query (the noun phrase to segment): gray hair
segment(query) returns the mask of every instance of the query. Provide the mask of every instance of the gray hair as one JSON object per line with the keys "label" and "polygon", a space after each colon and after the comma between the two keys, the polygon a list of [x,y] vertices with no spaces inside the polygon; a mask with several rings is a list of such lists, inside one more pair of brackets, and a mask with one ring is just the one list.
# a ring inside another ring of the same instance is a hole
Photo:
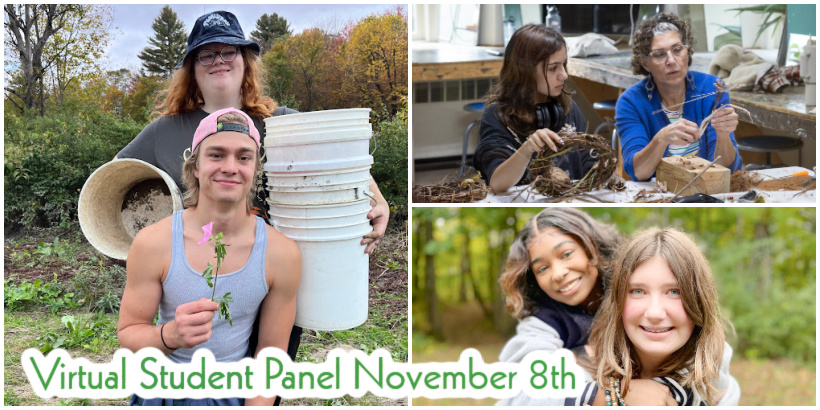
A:
{"label": "gray hair", "polygon": [[657,36],[665,32],[670,31],[676,32],[680,34],[679,28],[675,25],[671,23],[663,21],[665,22],[659,22],[653,31],[653,36]]}

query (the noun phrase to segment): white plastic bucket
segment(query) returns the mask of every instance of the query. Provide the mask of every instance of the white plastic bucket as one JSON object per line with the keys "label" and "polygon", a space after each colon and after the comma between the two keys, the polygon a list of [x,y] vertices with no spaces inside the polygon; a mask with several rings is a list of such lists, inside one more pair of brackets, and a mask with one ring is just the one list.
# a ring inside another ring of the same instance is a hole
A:
{"label": "white plastic bucket", "polygon": [[372,231],[367,215],[372,208],[369,199],[341,204],[332,204],[316,206],[301,206],[283,205],[269,202],[269,214],[274,221],[276,226],[280,231],[293,239],[307,240],[322,239],[346,239],[352,237],[361,237]]}
{"label": "white plastic bucket", "polygon": [[296,132],[281,132],[270,128],[266,129],[266,137],[264,140],[265,145],[275,146],[284,145],[294,145],[322,143],[336,141],[342,141],[351,139],[370,138],[372,134],[372,128],[369,123],[363,126],[330,127]]}
{"label": "white plastic bucket", "polygon": [[347,329],[361,325],[367,319],[369,258],[364,252],[365,246],[360,244],[363,236],[373,230],[366,215],[371,208],[368,201],[358,201],[347,204],[316,206],[286,206],[270,203],[270,219],[277,230],[295,241],[300,249],[302,257],[302,275],[298,292],[295,324],[305,328],[329,331]]}
{"label": "white plastic bucket", "polygon": [[286,139],[277,142],[270,137],[265,138],[265,146],[267,161],[279,162],[306,161],[326,159],[359,157],[369,155],[369,141],[372,134],[368,131],[346,133],[322,133],[306,134],[298,138]]}
{"label": "white plastic bucket", "polygon": [[352,328],[361,325],[367,319],[369,258],[361,244],[362,237],[373,230],[366,215],[370,210],[370,166],[374,162],[368,149],[373,130],[369,122],[370,109],[343,109],[286,115],[265,119],[267,136],[264,140],[267,158],[266,166],[269,211],[274,228],[296,241],[302,255],[302,276],[297,296],[296,325],[311,329],[332,331]]}
{"label": "white plastic bucket", "polygon": [[369,166],[373,164],[373,157],[369,155],[356,157],[333,159],[318,159],[311,161],[299,161],[291,160],[274,162],[269,159],[264,166],[264,170],[268,173],[274,173],[278,174],[289,173],[301,173],[306,174],[342,170],[353,168],[359,168],[363,166]]}
{"label": "white plastic bucket", "polygon": [[281,126],[291,126],[295,124],[325,122],[329,122],[338,120],[361,119],[369,119],[371,109],[367,108],[353,108],[349,109],[344,109],[317,111],[312,112],[298,113],[267,118],[264,120],[266,128]]}
{"label": "white plastic bucket", "polygon": [[271,203],[286,205],[313,205],[342,203],[358,201],[370,198],[373,195],[369,192],[370,178],[366,180],[357,181],[341,184],[336,184],[317,187],[302,187],[280,186],[272,185],[272,181],[268,180],[267,189]]}
{"label": "white plastic bucket", "polygon": [[366,127],[370,128],[371,126],[368,118],[355,118],[351,119],[322,122],[307,122],[288,125],[279,125],[268,127],[266,125],[266,131],[279,135],[280,133],[282,135],[294,133],[302,133],[310,131],[320,131],[337,128],[347,128]]}
{"label": "white plastic bucket", "polygon": [[[283,218],[279,218],[275,228],[293,240],[306,241],[344,240],[354,238],[361,240],[361,238],[371,232],[372,228],[366,216],[367,212],[356,215],[347,215],[340,218],[329,218],[319,221],[307,219],[298,220]],[[336,225],[323,225],[323,223],[332,223]],[[360,221],[350,222],[355,219],[361,219]],[[296,223],[292,226],[288,223]]]}
{"label": "white plastic bucket", "polygon": [[298,145],[308,143],[322,143],[354,139],[365,138],[369,139],[372,135],[372,129],[369,123],[364,126],[360,126],[352,127],[348,126],[340,127],[328,127],[296,132],[281,132],[268,129],[264,143],[269,146],[290,145]]}
{"label": "white plastic bucket", "polygon": [[263,168],[266,173],[273,174],[289,174],[296,173],[305,174],[330,172],[331,173],[342,170],[355,169],[363,167],[370,167],[374,162],[372,156],[366,154],[366,156],[328,160],[300,162],[291,161],[281,162],[276,162],[268,161],[264,164]]}
{"label": "white plastic bucket", "polygon": [[358,326],[366,321],[368,310],[369,257],[364,251],[366,245],[360,245],[361,236],[348,239],[338,240],[296,241],[302,256],[302,275],[296,298],[296,310],[295,325],[305,328],[328,331],[350,329]]}
{"label": "white plastic bucket", "polygon": [[297,172],[283,173],[266,173],[269,185],[276,186],[301,187],[314,187],[325,186],[333,184],[343,184],[365,180],[369,180],[370,174],[370,165],[365,167],[353,168],[342,170],[319,172],[305,172],[301,173]]}

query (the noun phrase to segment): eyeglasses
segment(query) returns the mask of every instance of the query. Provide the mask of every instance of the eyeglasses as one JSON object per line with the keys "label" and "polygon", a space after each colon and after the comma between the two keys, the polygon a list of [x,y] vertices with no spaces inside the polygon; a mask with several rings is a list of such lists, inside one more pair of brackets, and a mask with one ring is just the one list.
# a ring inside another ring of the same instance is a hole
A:
{"label": "eyeglasses", "polygon": [[688,51],[688,47],[683,45],[678,45],[669,50],[660,49],[651,51],[649,54],[649,56],[655,64],[665,64],[668,60],[670,52],[676,59],[680,59],[684,54],[685,51]]}
{"label": "eyeglasses", "polygon": [[200,63],[205,66],[209,66],[213,64],[216,60],[216,56],[219,55],[223,62],[229,62],[234,61],[239,53],[239,48],[232,46],[226,46],[221,49],[220,53],[209,49],[204,49],[198,52],[197,58]]}

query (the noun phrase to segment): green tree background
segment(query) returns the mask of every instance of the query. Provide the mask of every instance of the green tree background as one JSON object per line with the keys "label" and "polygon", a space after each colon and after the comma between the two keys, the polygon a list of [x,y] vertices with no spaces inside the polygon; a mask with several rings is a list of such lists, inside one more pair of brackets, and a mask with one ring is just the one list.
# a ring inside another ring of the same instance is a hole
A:
{"label": "green tree background", "polygon": [[161,11],[160,15],[155,18],[152,24],[154,35],[148,39],[149,46],[145,47],[137,56],[143,61],[143,69],[151,74],[167,78],[173,74],[175,67],[185,56],[187,49],[187,36],[183,23],[172,9],[166,5]]}
{"label": "green tree background", "polygon": [[[748,404],[808,404],[786,394],[772,386],[756,389],[743,377],[745,373],[765,364],[777,364],[783,368],[791,366],[809,371],[812,379],[802,381],[805,388],[801,397],[814,398],[814,372],[816,361],[816,208],[754,207],[733,208],[675,207],[652,208],[646,207],[595,207],[582,209],[598,220],[615,225],[622,233],[629,234],[651,226],[678,226],[694,236],[710,263],[717,282],[722,312],[734,325],[735,333],[726,336],[734,349],[733,373],[740,381]],[[504,343],[514,332],[515,321],[505,313],[504,302],[497,280],[505,262],[509,246],[517,233],[541,208],[417,208],[413,209],[412,231],[413,339],[414,361],[455,361],[463,347],[475,347],[484,353],[486,362],[495,361]]]}
{"label": "green tree background", "polygon": [[272,15],[264,14],[256,21],[256,29],[250,33],[251,39],[259,44],[263,53],[268,52],[273,44],[282,38],[289,37],[292,33],[288,20],[276,13],[270,14]]}

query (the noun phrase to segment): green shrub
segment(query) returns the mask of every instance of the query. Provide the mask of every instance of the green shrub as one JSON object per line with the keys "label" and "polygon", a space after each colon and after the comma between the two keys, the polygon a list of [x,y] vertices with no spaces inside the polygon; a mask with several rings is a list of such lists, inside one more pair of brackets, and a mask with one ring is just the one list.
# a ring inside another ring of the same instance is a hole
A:
{"label": "green shrub", "polygon": [[97,351],[99,347],[108,344],[116,339],[116,320],[107,315],[101,314],[93,314],[84,318],[71,315],[64,315],[61,320],[64,326],[62,329],[49,331],[38,337],[37,340],[41,345],[40,352],[45,353],[57,348],[70,348],[81,347],[88,350]]}
{"label": "green shrub", "polygon": [[124,268],[118,265],[108,266],[103,265],[101,261],[95,264],[90,262],[86,262],[76,270],[73,279],[73,288],[77,298],[88,303],[88,306],[92,306],[103,311],[110,311],[115,314],[119,309],[119,301],[122,297],[125,285],[126,273]]}
{"label": "green shrub", "polygon": [[82,304],[74,300],[74,293],[69,292],[63,293],[63,288],[58,281],[43,283],[42,280],[37,280],[32,283],[24,280],[18,285],[14,285],[8,280],[4,282],[4,305],[7,310],[12,311],[21,310],[36,304],[38,302],[48,307],[52,313],[56,313],[62,310],[67,309],[76,308]]}
{"label": "green shrub", "polygon": [[78,104],[66,104],[50,109],[42,118],[29,113],[19,116],[5,116],[4,121],[5,132],[4,161],[5,204],[4,217],[6,232],[17,230],[23,226],[49,227],[60,224],[67,225],[76,220],[77,203],[79,192],[88,176],[98,167],[108,161],[143,128],[131,119],[119,119],[113,114],[103,112],[91,106],[85,108]]}
{"label": "green shrub", "polygon": [[[773,255],[783,255],[792,244],[775,237],[746,243],[736,244],[730,252],[713,252],[710,258],[712,270],[715,274],[720,296],[722,314],[730,320],[737,334],[728,338],[735,343],[735,355],[752,359],[786,358],[813,365],[816,359],[816,281],[813,276],[805,278],[808,284],[790,287],[781,278],[776,267],[773,272],[764,272],[759,266],[744,266],[739,270],[738,266],[752,259],[752,255],[761,254],[764,249],[769,249]],[[770,281],[763,280],[762,276],[773,275]],[[737,274],[743,275],[743,279],[738,280]],[[762,286],[766,282],[770,282],[768,286]]]}
{"label": "green shrub", "polygon": [[408,216],[408,184],[407,169],[408,139],[407,106],[406,101],[403,108],[394,116],[377,124],[374,137],[375,141],[371,140],[371,151],[377,145],[374,155],[374,164],[371,170],[371,174],[378,184],[380,190],[390,205],[391,209],[391,218],[396,222],[404,222]]}

